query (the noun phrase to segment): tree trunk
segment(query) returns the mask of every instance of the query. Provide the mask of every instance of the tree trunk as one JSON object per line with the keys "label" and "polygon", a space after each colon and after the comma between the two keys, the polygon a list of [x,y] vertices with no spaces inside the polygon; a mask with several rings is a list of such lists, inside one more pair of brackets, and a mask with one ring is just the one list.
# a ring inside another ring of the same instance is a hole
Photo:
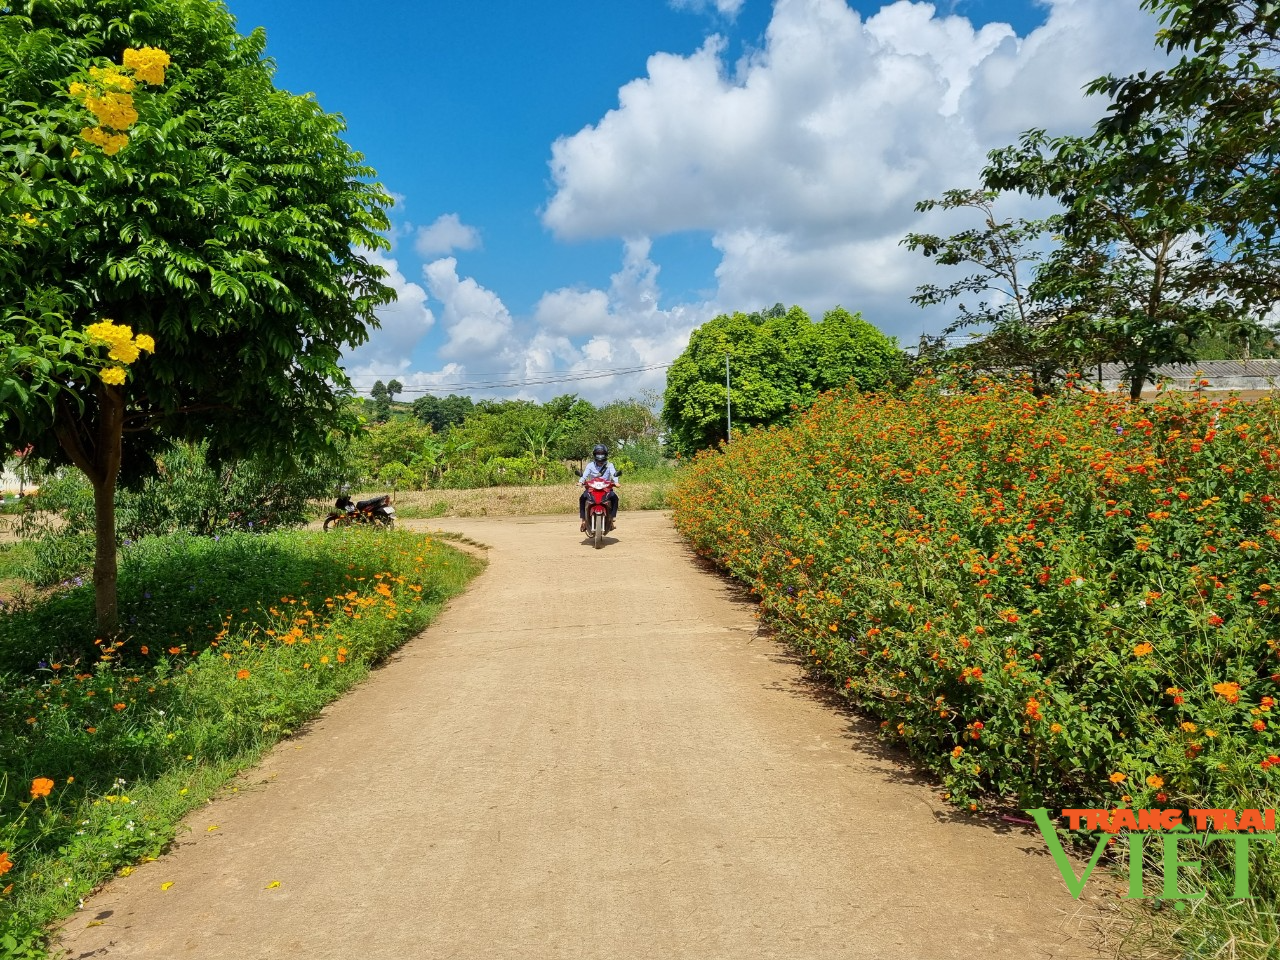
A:
{"label": "tree trunk", "polygon": [[114,498],[121,463],[124,407],[124,394],[120,387],[99,383],[97,389],[98,404],[96,430],[87,430],[77,411],[72,410],[65,399],[60,401],[54,431],[62,447],[74,465],[86,475],[94,490],[95,514],[95,552],[94,571],[95,607],[98,636],[105,640],[114,636],[118,630],[117,561]]}
{"label": "tree trunk", "polygon": [[95,594],[95,607],[98,635],[104,640],[114,636],[118,629],[118,610],[117,587],[118,572],[115,515],[115,501],[116,478],[113,474],[109,479],[94,485],[95,520],[95,553],[93,579]]}
{"label": "tree trunk", "polygon": [[1132,402],[1140,401],[1150,368],[1145,366],[1140,368],[1135,368],[1131,371],[1130,398]]}

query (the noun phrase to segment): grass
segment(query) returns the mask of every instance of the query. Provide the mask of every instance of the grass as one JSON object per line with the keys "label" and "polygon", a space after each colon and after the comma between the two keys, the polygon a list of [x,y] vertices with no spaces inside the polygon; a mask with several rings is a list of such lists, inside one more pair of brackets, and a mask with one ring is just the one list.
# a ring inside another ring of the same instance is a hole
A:
{"label": "grass", "polygon": [[181,817],[368,673],[369,669],[425,626],[484,563],[420,533],[350,530],[338,535],[296,531],[215,539],[175,536],[138,541],[122,557],[120,591],[123,634],[108,644],[94,635],[92,593],[84,585],[13,605],[0,618],[0,871],[0,956],[43,956],[42,929],[67,914],[112,872],[158,854],[171,839]]}

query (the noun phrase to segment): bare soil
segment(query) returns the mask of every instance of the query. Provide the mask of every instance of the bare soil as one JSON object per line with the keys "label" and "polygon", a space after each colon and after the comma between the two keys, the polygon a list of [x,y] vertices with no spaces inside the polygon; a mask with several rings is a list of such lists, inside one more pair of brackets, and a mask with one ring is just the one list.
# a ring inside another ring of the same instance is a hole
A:
{"label": "bare soil", "polygon": [[1030,960],[1097,957],[1098,902],[1071,900],[1039,836],[1007,821],[960,816],[938,799],[938,789],[877,741],[873,726],[825,703],[785,647],[759,632],[752,605],[733,584],[708,572],[685,550],[665,514],[629,512],[599,552],[583,540],[574,517],[423,521],[405,525],[449,530],[490,546],[488,570],[423,634],[302,734],[282,744],[231,793],[188,818],[189,833],[164,857],[110,883],[65,925],[60,944],[76,958],[551,958],[855,960]]}

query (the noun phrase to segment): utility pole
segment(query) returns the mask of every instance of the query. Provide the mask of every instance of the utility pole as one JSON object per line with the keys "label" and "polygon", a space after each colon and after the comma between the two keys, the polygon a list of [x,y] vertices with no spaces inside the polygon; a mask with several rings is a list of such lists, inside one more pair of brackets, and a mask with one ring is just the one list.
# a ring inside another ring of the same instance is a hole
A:
{"label": "utility pole", "polygon": [[726,411],[727,433],[726,443],[730,443],[732,431],[731,412],[731,396],[730,373],[730,357],[726,353]]}

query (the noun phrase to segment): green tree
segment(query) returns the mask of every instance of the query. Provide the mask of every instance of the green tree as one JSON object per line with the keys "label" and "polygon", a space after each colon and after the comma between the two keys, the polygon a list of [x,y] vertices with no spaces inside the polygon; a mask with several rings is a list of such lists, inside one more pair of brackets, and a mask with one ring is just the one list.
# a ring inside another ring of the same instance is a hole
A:
{"label": "green tree", "polygon": [[394,401],[395,395],[401,393],[404,388],[402,383],[398,379],[393,379],[386,385],[386,396],[389,401]]}
{"label": "green tree", "polygon": [[412,405],[413,414],[421,421],[431,425],[436,434],[444,434],[453,426],[462,423],[474,408],[474,404],[469,397],[451,394],[443,398],[427,395],[417,398]]}
{"label": "green tree", "polygon": [[1142,0],[1164,23],[1156,38],[1177,59],[1167,69],[1120,78],[1100,77],[1089,89],[1113,97],[1109,111],[1089,136],[1051,138],[1033,129],[1017,145],[993,153],[983,181],[989,187],[1052,197],[1063,203],[1062,242],[1037,275],[1032,295],[1066,301],[1058,326],[1061,336],[1100,341],[1108,357],[1123,362],[1136,399],[1156,364],[1195,359],[1196,343],[1267,341],[1267,318],[1280,299],[1275,209],[1280,201],[1280,142],[1273,116],[1279,94],[1280,6],[1248,0]]}
{"label": "green tree", "polygon": [[670,430],[672,447],[686,453],[716,444],[727,437],[726,358],[728,366],[732,422],[735,426],[774,424],[788,419],[794,409],[809,406],[821,391],[853,382],[865,389],[877,389],[898,380],[907,368],[896,342],[856,315],[840,308],[828,312],[821,323],[814,324],[799,306],[785,311],[780,304],[763,313],[719,315],[692,332],[689,344],[669,369],[661,418]]}
{"label": "green tree", "polygon": [[370,394],[373,404],[373,418],[376,422],[384,423],[390,418],[390,395],[387,387],[382,380],[377,380],[371,389]]}
{"label": "green tree", "polygon": [[1030,130],[1017,145],[992,152],[983,180],[991,188],[1016,190],[1032,196],[1051,196],[1064,204],[1060,241],[1039,266],[1031,290],[1033,300],[1058,306],[1049,335],[1059,344],[1087,344],[1099,359],[1123,363],[1132,398],[1137,399],[1158,365],[1195,360],[1191,345],[1204,335],[1261,328],[1242,302],[1205,277],[1216,269],[1207,250],[1187,242],[1212,216],[1205,206],[1184,193],[1177,205],[1158,212],[1143,207],[1141,187],[1146,160],[1107,144],[1076,137],[1048,138],[1042,130]]}
{"label": "green tree", "polygon": [[1142,7],[1157,14],[1163,24],[1156,41],[1178,59],[1165,69],[1123,77],[1105,76],[1091,84],[1090,92],[1111,97],[1109,112],[1098,124],[1091,141],[1134,152],[1148,173],[1128,185],[1137,193],[1139,207],[1164,217],[1175,215],[1186,197],[1207,212],[1196,232],[1195,246],[1207,261],[1206,283],[1218,282],[1246,303],[1264,309],[1276,300],[1277,210],[1280,206],[1280,141],[1273,116],[1280,97],[1280,5],[1256,0],[1142,0]]}
{"label": "green tree", "polygon": [[[76,465],[95,487],[95,584],[98,625],[105,634],[117,630],[114,498],[117,482],[143,476],[166,440],[208,438],[214,461],[261,450],[316,452],[331,445],[343,419],[341,349],[364,341],[376,307],[395,296],[364,251],[386,247],[388,194],[370,180],[374,172],[342,140],[343,120],[322,111],[313,98],[276,90],[262,31],[240,37],[225,6],[212,0],[31,0],[9,4],[0,20],[0,219],[0,442],[9,450],[32,443],[41,457]],[[124,81],[103,79],[128,53],[163,47],[172,63],[162,85],[136,89],[134,122],[95,108],[90,96],[121,91]],[[85,332],[108,318],[131,338],[112,345]],[[150,344],[155,354],[111,368],[102,350],[127,357]]]}
{"label": "green tree", "polygon": [[[1031,285],[1045,253],[1048,235],[1061,228],[1059,215],[1040,219],[999,219],[994,210],[998,192],[983,190],[949,190],[940,199],[917,202],[916,210],[923,213],[937,210],[976,213],[982,224],[946,237],[921,233],[909,233],[901,243],[942,265],[977,270],[945,286],[922,284],[910,300],[923,308],[957,302],[958,318],[943,330],[940,354],[983,372],[1024,372],[1030,375],[1037,396],[1050,392],[1066,371],[1076,369],[1090,356],[1090,344],[1064,342],[1056,336],[1057,305],[1033,298]],[[947,349],[947,342],[967,329],[975,340],[958,348]],[[979,299],[966,304],[962,297]]]}

